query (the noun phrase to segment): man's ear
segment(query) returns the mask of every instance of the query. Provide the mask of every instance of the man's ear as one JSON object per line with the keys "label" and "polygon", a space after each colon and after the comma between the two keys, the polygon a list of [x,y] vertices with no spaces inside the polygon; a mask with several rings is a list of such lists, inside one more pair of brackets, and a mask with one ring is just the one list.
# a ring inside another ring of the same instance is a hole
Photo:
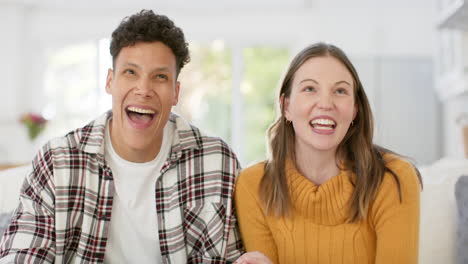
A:
{"label": "man's ear", "polygon": [[176,81],[175,88],[175,92],[173,100],[173,106],[176,106],[178,102],[180,87],[180,82],[178,81]]}
{"label": "man's ear", "polygon": [[111,94],[111,86],[113,78],[113,70],[110,68],[109,67],[106,79],[106,84],[105,88],[107,93],[110,94]]}

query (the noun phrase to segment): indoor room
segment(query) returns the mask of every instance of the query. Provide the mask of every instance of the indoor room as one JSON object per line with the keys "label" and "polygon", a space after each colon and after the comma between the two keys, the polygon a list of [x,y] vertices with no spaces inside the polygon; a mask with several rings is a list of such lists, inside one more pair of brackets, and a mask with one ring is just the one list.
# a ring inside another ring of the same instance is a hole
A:
{"label": "indoor room", "polygon": [[405,0],[383,1],[360,0],[352,1],[326,0],[223,0],[175,1],[155,0],[114,1],[16,0],[0,0],[0,59],[1,96],[0,113],[0,228],[4,228],[17,205],[19,190],[33,158],[46,142],[85,125],[112,108],[111,96],[105,90],[107,71],[113,66],[109,49],[111,33],[124,17],[144,9],[151,9],[156,13],[168,16],[184,31],[192,60],[181,70],[179,102],[172,110],[191,123],[224,140],[236,154],[243,168],[268,158],[266,132],[277,116],[279,84],[292,58],[306,46],[316,42],[331,43],[343,49],[355,66],[371,105],[374,119],[374,142],[406,157],[420,170],[424,184],[421,199],[419,263],[466,263],[468,256],[463,250],[468,242],[468,186],[459,182],[460,176],[468,174],[468,2],[461,0]]}

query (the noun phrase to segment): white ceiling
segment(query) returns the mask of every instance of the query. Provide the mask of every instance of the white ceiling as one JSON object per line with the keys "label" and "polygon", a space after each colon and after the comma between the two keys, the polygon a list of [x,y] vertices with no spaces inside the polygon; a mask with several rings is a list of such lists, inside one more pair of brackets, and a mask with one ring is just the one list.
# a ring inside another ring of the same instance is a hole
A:
{"label": "white ceiling", "polygon": [[77,1],[63,0],[0,0],[0,3],[19,4],[40,8],[81,9],[108,9],[123,8],[139,6],[147,6],[151,8],[195,10],[210,9],[224,10],[228,12],[232,9],[238,10],[242,9],[246,11],[254,9],[254,10],[261,11],[288,9],[329,8],[374,8],[378,9],[391,8],[406,8],[435,9],[435,0],[344,0],[195,0],[99,0],[81,0]]}
{"label": "white ceiling", "polygon": [[199,0],[195,1],[179,0],[96,0],[81,0],[77,1],[61,0],[0,0],[0,3],[13,3],[29,5],[37,7],[54,8],[78,8],[96,9],[125,7],[138,5],[159,6],[166,8],[191,8],[195,9],[206,8],[216,8],[223,7],[227,8],[234,7],[251,7],[255,8],[266,7],[305,7],[311,0],[235,0]]}

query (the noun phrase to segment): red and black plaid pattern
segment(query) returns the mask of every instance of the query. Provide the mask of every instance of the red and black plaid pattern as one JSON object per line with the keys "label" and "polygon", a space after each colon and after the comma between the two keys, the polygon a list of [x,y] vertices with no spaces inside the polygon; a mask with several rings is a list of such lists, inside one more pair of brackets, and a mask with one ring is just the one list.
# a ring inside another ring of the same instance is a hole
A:
{"label": "red and black plaid pattern", "polygon": [[[104,138],[105,124],[112,114],[109,112],[83,128],[75,130],[64,137],[52,140],[43,147],[35,158],[21,190],[19,205],[0,243],[0,257],[14,258],[15,263],[103,263],[111,215],[114,186],[112,174],[104,159]],[[240,256],[243,250],[237,226],[232,199],[235,179],[240,168],[236,157],[222,140],[205,135],[176,115],[171,115],[170,122],[176,123],[176,130],[169,158],[161,170],[161,175],[156,183],[155,195],[156,199],[155,209],[159,220],[159,234],[160,246],[164,263],[225,263],[232,262]]]}

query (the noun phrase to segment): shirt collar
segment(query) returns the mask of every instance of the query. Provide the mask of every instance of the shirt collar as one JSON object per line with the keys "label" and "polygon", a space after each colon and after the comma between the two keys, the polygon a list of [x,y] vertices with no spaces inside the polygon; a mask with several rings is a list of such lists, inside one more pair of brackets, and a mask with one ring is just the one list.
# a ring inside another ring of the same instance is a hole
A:
{"label": "shirt collar", "polygon": [[[84,127],[69,134],[69,139],[73,148],[75,147],[86,153],[101,155],[104,157],[105,127],[108,122],[107,122],[112,116],[112,111],[109,110]],[[181,117],[174,113],[171,113],[168,122],[172,122],[175,123],[175,133],[172,142],[170,159],[179,159],[184,151],[195,149],[202,149],[202,136],[200,130],[189,123]]]}

